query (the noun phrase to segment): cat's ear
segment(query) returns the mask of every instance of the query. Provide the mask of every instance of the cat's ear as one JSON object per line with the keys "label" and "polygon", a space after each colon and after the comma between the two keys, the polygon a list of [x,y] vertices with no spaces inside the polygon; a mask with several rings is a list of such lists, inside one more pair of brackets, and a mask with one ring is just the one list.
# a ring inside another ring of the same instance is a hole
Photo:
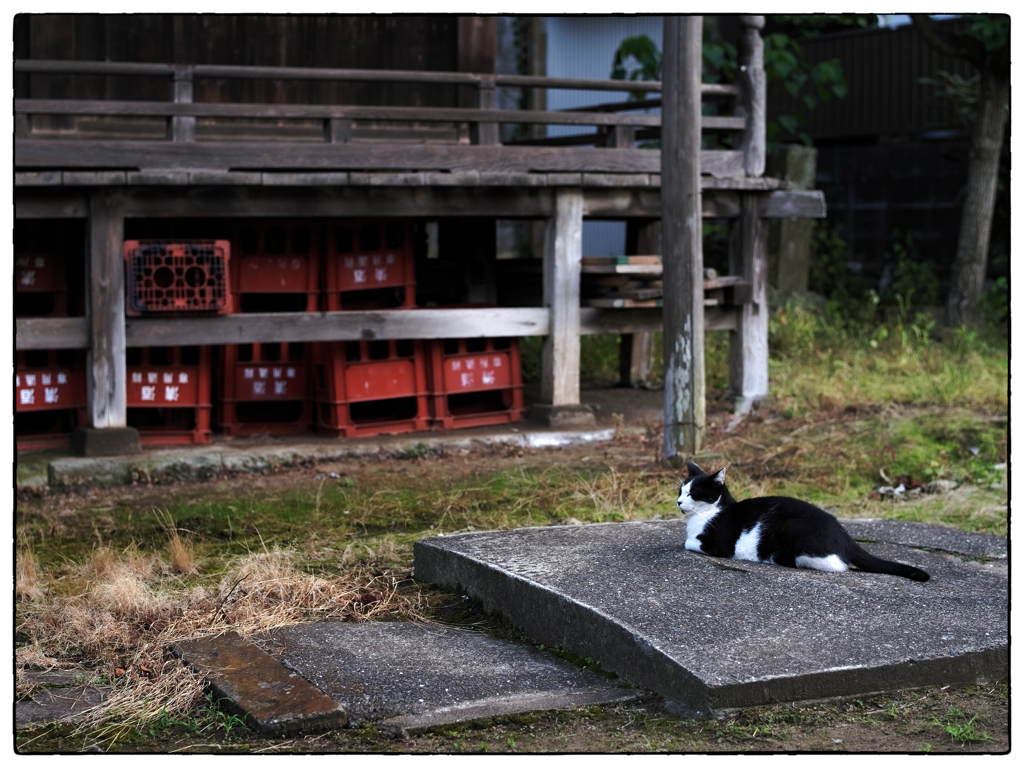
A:
{"label": "cat's ear", "polygon": [[724,467],[716,473],[713,478],[714,482],[720,485],[724,485],[725,481],[726,467]]}
{"label": "cat's ear", "polygon": [[687,461],[687,468],[689,473],[689,477],[693,478],[699,475],[704,474],[702,469],[693,461]]}

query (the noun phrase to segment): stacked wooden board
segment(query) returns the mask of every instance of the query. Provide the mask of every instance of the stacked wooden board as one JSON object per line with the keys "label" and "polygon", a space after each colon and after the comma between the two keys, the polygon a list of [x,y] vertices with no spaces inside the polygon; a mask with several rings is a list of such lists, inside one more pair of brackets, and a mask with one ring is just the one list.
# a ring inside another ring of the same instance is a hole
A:
{"label": "stacked wooden board", "polygon": [[[663,307],[662,259],[660,255],[635,255],[631,256],[582,257],[581,306],[604,308]],[[719,277],[714,269],[704,269],[705,306],[720,306],[726,304],[739,304],[749,299],[749,284],[740,277],[728,276]],[[731,289],[728,296],[725,289]]]}

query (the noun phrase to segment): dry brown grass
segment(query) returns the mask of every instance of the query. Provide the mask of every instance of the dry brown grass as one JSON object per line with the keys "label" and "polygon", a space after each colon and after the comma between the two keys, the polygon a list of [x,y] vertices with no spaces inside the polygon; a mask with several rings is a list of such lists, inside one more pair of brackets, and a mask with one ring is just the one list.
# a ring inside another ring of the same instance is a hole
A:
{"label": "dry brown grass", "polygon": [[133,547],[119,554],[101,547],[83,564],[64,567],[58,574],[41,573],[26,556],[24,569],[36,568],[32,591],[25,580],[25,596],[19,606],[17,631],[28,638],[28,643],[17,649],[18,695],[27,695],[32,687],[23,674],[27,667],[77,666],[96,676],[106,675],[114,686],[108,701],[76,717],[75,721],[113,739],[164,713],[181,714],[192,708],[203,695],[203,680],[169,655],[168,647],[177,641],[235,631],[244,637],[291,624],[330,619],[352,621],[383,617],[422,618],[419,597],[399,594],[399,576],[364,565],[351,566],[336,577],[305,572],[295,551],[276,550],[251,553],[228,563],[224,572],[208,578],[197,577],[183,582],[173,561],[169,566],[156,555],[143,555]]}
{"label": "dry brown grass", "polygon": [[18,599],[38,598],[42,596],[42,591],[40,586],[39,565],[34,553],[31,549],[19,547],[16,553],[16,595]]}

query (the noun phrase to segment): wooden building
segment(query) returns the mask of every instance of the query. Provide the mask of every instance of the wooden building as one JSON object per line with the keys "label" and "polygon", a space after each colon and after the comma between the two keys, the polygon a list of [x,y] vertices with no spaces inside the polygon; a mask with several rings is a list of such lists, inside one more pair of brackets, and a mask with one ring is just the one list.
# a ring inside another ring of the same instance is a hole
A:
{"label": "wooden building", "polygon": [[[647,332],[663,327],[663,309],[580,307],[582,219],[631,220],[644,250],[651,250],[668,200],[672,222],[664,230],[666,348],[683,334],[702,364],[689,426],[703,431],[703,328],[731,332],[731,391],[740,408],[767,394],[767,306],[765,276],[765,217],[825,215],[821,193],[785,190],[783,182],[763,177],[765,112],[760,17],[745,17],[742,75],[736,84],[699,84],[699,38],[666,43],[666,60],[677,54],[683,85],[665,95],[665,127],[660,115],[636,114],[635,102],[561,111],[495,109],[496,87],[661,92],[662,84],[493,74],[493,25],[484,17],[359,17],[19,16],[16,25],[15,228],[79,236],[85,307],[81,315],[17,317],[17,351],[86,350],[86,426],[76,431],[76,450],[90,455],[137,450],[137,435],[127,426],[129,350],[180,345],[221,345],[545,336],[540,417],[552,424],[579,423],[593,417],[579,405],[579,335]],[[211,314],[204,316],[126,315],[125,242],[150,238],[217,238],[241,222],[370,220],[407,221],[417,242],[417,307]],[[542,258],[498,266],[494,258],[494,223],[498,218],[541,222],[545,232]],[[731,275],[702,282],[699,216],[731,219]],[[591,137],[500,143],[500,124],[589,126]],[[500,305],[496,285],[538,275],[536,300]],[[680,314],[671,274],[698,275],[696,305]],[[681,146],[663,168],[662,151],[638,148],[635,134],[661,132],[663,146]],[[680,161],[699,173],[690,192],[678,185]],[[451,253],[451,259],[430,260],[431,248]],[[669,234],[685,219],[691,235]]]}

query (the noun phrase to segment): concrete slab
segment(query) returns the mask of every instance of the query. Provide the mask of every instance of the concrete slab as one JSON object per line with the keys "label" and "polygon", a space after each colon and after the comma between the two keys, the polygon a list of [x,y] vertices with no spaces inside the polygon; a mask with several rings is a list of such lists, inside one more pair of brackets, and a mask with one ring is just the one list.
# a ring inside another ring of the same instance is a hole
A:
{"label": "concrete slab", "polygon": [[882,542],[982,558],[1005,559],[1008,552],[1006,539],[990,535],[966,532],[956,529],[911,522],[876,519],[842,520],[843,525],[854,538],[862,542]]}
{"label": "concrete slab", "polygon": [[[341,460],[348,458],[423,449],[451,452],[489,448],[502,445],[516,445],[533,448],[575,445],[612,440],[616,431],[612,428],[581,430],[543,429],[524,421],[517,426],[460,430],[456,432],[422,433],[341,440],[315,436],[273,440],[269,445],[256,439],[219,442],[212,445],[162,449],[148,449],[137,455],[88,458],[68,456],[50,458],[46,468],[50,487],[65,487],[85,484],[105,486],[127,485],[134,482],[157,483],[210,478],[226,473],[257,473],[276,468]],[[18,462],[33,463],[32,477],[39,474],[38,461],[33,462],[28,454]],[[26,480],[31,476],[26,468]]]}
{"label": "concrete slab", "polygon": [[631,700],[644,693],[525,645],[462,629],[397,622],[347,623],[329,622],[293,626],[272,632],[256,639],[286,665],[346,707],[352,724],[371,720],[393,736],[420,732],[428,728],[485,717]]}
{"label": "concrete slab", "polygon": [[[707,557],[684,550],[685,520],[552,527],[470,533],[420,541],[415,546],[415,578],[449,586],[480,600],[487,611],[502,614],[538,642],[554,644],[592,658],[634,684],[655,691],[687,712],[708,714],[718,709],[841,696],[1005,677],[1008,667],[1008,584],[1005,566],[932,551],[945,548],[990,551],[992,542],[966,534],[874,522],[850,527],[855,535],[870,533],[880,541],[863,545],[876,555],[915,564],[932,574],[929,583],[861,572],[827,573]],[[888,537],[943,544],[920,549],[883,541]]]}
{"label": "concrete slab", "polygon": [[230,699],[236,712],[245,718],[248,725],[267,735],[280,735],[335,728],[345,725],[347,717],[344,707],[317,689],[297,674],[290,672],[266,652],[232,632],[219,636],[180,642],[171,647],[172,652],[197,672],[206,676],[216,697]]}

